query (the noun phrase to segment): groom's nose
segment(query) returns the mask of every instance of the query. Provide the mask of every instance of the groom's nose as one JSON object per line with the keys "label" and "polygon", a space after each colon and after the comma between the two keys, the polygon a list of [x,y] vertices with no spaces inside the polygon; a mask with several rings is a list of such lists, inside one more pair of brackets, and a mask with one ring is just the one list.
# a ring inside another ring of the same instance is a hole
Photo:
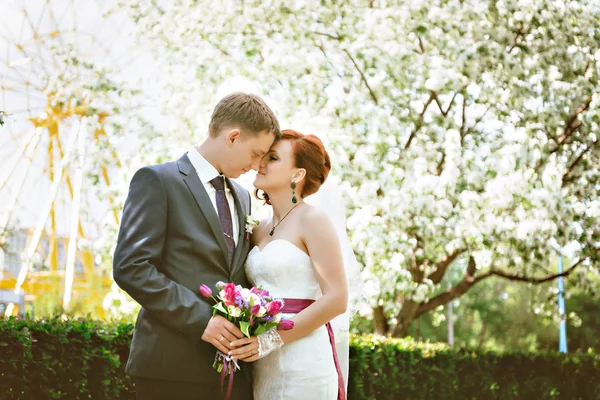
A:
{"label": "groom's nose", "polygon": [[251,169],[258,171],[260,168],[261,159],[259,158],[258,160],[254,160],[251,165]]}

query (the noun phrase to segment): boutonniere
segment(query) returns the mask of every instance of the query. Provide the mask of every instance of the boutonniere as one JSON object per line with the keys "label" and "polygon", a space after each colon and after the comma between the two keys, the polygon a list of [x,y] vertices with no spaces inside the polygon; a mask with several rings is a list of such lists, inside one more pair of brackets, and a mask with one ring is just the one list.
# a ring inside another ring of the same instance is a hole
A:
{"label": "boutonniere", "polygon": [[247,215],[246,217],[245,232],[245,237],[248,242],[250,240],[250,236],[255,226],[259,225],[260,221],[252,216],[253,215]]}

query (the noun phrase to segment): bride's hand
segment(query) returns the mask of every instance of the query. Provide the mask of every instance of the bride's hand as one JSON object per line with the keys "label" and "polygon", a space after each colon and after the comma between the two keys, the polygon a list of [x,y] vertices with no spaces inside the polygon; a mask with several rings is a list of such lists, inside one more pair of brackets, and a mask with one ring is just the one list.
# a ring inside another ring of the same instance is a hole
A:
{"label": "bride's hand", "polygon": [[258,359],[258,338],[255,336],[249,338],[247,337],[233,341],[231,344],[233,350],[229,351],[229,355],[235,360],[240,360],[246,362],[252,362]]}
{"label": "bride's hand", "polygon": [[271,353],[273,351],[283,346],[284,342],[282,338],[275,328],[273,328],[264,332],[257,336],[248,338],[244,338],[233,341],[231,345],[236,348],[228,353],[234,360],[238,359],[245,362],[252,362],[264,357]]}

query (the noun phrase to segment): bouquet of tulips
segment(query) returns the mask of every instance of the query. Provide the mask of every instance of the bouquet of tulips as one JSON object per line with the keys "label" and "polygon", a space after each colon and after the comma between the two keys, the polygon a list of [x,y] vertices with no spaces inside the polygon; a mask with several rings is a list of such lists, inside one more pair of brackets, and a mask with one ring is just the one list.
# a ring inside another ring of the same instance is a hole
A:
{"label": "bouquet of tulips", "polygon": [[[280,299],[273,299],[268,292],[259,287],[253,287],[249,289],[230,283],[217,282],[216,287],[218,291],[217,299],[213,295],[212,291],[207,285],[201,285],[199,289],[202,296],[213,299],[216,303],[213,307],[213,315],[218,314],[226,318],[237,326],[246,337],[257,336],[270,329],[288,330],[293,328],[293,321],[280,318],[284,302]],[[219,372],[232,374],[235,368],[239,368],[228,356],[217,350],[217,354],[213,366]]]}

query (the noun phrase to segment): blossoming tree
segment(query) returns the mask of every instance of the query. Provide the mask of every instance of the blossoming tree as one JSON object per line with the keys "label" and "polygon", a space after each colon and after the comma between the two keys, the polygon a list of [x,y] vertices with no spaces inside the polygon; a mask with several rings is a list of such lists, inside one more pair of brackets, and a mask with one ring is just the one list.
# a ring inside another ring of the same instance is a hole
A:
{"label": "blossoming tree", "polygon": [[[593,0],[508,0],[492,2],[473,0],[300,2],[255,1],[228,1],[208,6],[202,1],[178,0],[165,7],[149,0],[125,3],[143,35],[156,46],[165,79],[159,85],[168,95],[166,105],[186,129],[195,129],[196,115],[206,113],[204,100],[219,83],[233,75],[243,75],[261,84],[266,93],[279,99],[275,107],[282,121],[307,120],[318,130],[327,130],[350,211],[348,225],[357,254],[364,265],[377,331],[403,337],[415,318],[467,293],[478,282],[493,277],[533,283],[548,282],[560,276],[551,268],[558,253],[573,260],[562,275],[573,275],[584,285],[599,270],[600,224],[600,156],[599,133],[600,7]],[[449,287],[445,279],[451,270],[460,275]]]}

